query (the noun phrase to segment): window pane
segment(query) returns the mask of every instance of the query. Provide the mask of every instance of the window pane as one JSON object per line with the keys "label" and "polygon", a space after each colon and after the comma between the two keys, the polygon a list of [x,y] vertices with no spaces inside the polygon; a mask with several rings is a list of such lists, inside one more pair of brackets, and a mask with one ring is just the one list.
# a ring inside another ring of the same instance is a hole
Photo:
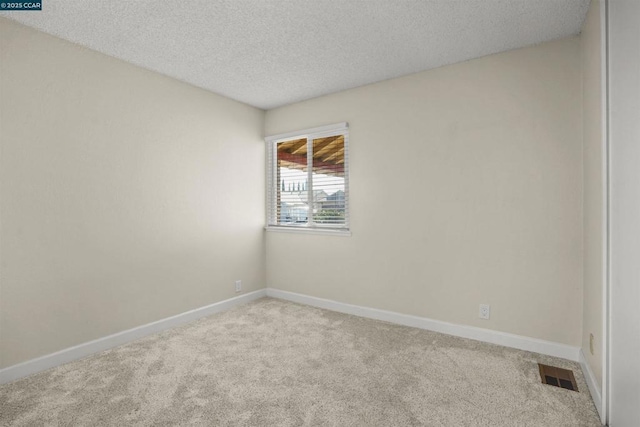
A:
{"label": "window pane", "polygon": [[347,123],[300,131],[296,137],[291,133],[284,135],[264,138],[268,144],[268,178],[267,199],[268,203],[267,220],[268,226],[283,226],[300,229],[317,228],[344,230],[349,230],[348,134]]}
{"label": "window pane", "polygon": [[312,178],[313,192],[313,219],[316,224],[337,225],[345,224],[346,197],[345,192],[345,143],[343,134],[312,140],[313,154],[313,174]]}
{"label": "window pane", "polygon": [[276,201],[277,213],[276,211],[277,224],[282,225],[307,224],[309,209],[307,199],[308,178],[307,157],[307,140],[304,138],[296,140],[277,143],[276,183],[277,183]]}

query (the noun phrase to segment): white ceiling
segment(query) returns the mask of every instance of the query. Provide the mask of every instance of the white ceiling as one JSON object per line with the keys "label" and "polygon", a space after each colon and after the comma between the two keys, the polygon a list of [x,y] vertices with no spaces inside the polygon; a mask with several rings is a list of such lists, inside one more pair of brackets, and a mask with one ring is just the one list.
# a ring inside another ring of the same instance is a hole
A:
{"label": "white ceiling", "polygon": [[578,34],[587,12],[590,0],[189,0],[177,1],[155,0],[43,0],[43,12],[4,12],[0,15],[90,48],[260,108],[267,109],[334,92],[494,53]]}

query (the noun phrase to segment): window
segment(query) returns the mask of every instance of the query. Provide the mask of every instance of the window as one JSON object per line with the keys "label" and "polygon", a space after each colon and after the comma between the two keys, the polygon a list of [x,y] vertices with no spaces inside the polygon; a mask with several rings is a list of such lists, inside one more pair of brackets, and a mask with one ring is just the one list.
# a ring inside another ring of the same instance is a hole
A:
{"label": "window", "polygon": [[266,138],[268,166],[268,184],[267,195],[268,211],[267,229],[310,230],[332,232],[347,232],[349,228],[348,192],[348,128],[346,123],[340,124]]}

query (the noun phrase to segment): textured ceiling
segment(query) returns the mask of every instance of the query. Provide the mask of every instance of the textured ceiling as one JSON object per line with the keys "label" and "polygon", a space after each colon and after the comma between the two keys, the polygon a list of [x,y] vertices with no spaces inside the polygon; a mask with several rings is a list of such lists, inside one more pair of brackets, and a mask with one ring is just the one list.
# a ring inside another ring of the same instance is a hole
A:
{"label": "textured ceiling", "polygon": [[90,48],[260,108],[267,109],[342,90],[511,49],[578,34],[588,9],[589,0],[192,0],[176,1],[154,0],[43,0],[43,12],[1,12],[3,16]]}

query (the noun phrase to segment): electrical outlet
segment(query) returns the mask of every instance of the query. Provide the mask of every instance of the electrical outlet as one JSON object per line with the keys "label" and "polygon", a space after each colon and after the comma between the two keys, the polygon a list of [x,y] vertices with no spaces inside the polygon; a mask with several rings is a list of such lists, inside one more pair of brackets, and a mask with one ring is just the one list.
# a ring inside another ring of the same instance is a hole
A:
{"label": "electrical outlet", "polygon": [[242,288],[242,281],[240,280],[236,280],[235,283],[235,292],[241,292]]}
{"label": "electrical outlet", "polygon": [[486,304],[480,304],[479,309],[479,317],[482,319],[490,319],[490,305]]}
{"label": "electrical outlet", "polygon": [[594,337],[593,333],[590,333],[590,337],[589,346],[591,355],[594,355]]}

